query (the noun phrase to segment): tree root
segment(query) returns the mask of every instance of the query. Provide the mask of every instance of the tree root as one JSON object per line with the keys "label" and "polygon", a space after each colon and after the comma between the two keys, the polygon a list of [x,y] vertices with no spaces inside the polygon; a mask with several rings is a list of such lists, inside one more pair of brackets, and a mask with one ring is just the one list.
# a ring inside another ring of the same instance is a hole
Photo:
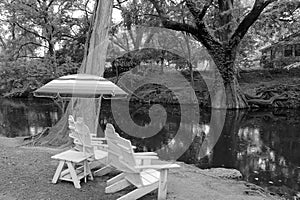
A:
{"label": "tree root", "polygon": [[43,131],[35,135],[28,137],[24,138],[24,141],[31,140],[27,142],[25,142],[19,146],[29,146],[27,145],[36,146],[34,145],[38,142],[36,141],[39,141],[41,137],[43,137],[49,133],[50,127],[46,127]]}
{"label": "tree root", "polygon": [[262,87],[257,89],[256,91],[256,95],[253,95],[245,94],[248,104],[252,107],[289,107],[287,108],[295,107],[299,107],[300,105],[300,91],[299,84],[295,85],[275,85],[268,87]]}

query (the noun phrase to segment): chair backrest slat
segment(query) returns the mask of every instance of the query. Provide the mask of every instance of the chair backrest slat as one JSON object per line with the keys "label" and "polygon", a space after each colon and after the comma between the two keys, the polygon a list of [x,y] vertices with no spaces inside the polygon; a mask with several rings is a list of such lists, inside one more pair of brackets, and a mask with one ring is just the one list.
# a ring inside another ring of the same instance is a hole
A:
{"label": "chair backrest slat", "polygon": [[[70,129],[70,133],[69,135],[73,140],[74,145],[76,146],[73,148],[79,151],[83,151],[82,144],[80,142],[78,132],[76,131],[75,124],[75,120],[73,116],[71,115],[69,115],[68,120],[68,128]],[[80,118],[79,120],[81,120]]]}
{"label": "chair backrest slat", "polygon": [[88,127],[83,121],[84,120],[80,120],[75,122],[75,128],[78,134],[78,139],[81,144],[82,144],[83,152],[89,153],[93,153],[94,155],[94,147],[92,145],[91,137],[89,128]]}
{"label": "chair backrest slat", "polygon": [[131,173],[137,171],[134,169],[136,165],[136,161],[134,157],[134,154],[132,146],[130,141],[119,136],[119,135],[111,124],[107,123],[105,131],[105,136],[107,140],[108,148],[108,159],[111,165],[117,168],[122,171]]}

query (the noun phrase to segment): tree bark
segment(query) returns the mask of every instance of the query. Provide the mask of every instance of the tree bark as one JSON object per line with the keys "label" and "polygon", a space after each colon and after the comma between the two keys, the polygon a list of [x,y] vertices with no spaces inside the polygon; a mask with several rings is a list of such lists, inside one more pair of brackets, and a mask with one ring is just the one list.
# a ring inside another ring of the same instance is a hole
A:
{"label": "tree bark", "polygon": [[[226,44],[216,49],[212,48],[209,52],[213,59],[217,69],[221,76],[221,78],[215,78],[215,87],[217,91],[213,92],[213,96],[211,98],[213,103],[212,107],[217,108],[224,108],[224,103],[221,102],[224,101],[224,97],[226,103],[225,108],[232,109],[238,109],[247,108],[248,104],[243,92],[241,90],[238,82],[236,78],[236,73],[234,65],[235,60],[237,52],[237,46],[230,46]],[[224,85],[224,88],[223,88],[219,85]]]}
{"label": "tree bark", "polygon": [[[81,66],[80,73],[92,74],[94,75],[103,76],[105,66],[105,62],[107,54],[107,50],[109,42],[108,34],[110,27],[112,11],[113,1],[101,0],[97,2],[96,12],[94,16],[94,23],[92,23],[92,28],[91,36],[89,42],[88,51],[87,51],[83,62]],[[77,116],[83,117],[85,122],[93,133],[97,133],[98,129],[98,120],[101,103],[101,100],[91,99],[79,99],[79,101],[75,110],[79,111],[74,115]],[[101,137],[104,133],[99,129]]]}

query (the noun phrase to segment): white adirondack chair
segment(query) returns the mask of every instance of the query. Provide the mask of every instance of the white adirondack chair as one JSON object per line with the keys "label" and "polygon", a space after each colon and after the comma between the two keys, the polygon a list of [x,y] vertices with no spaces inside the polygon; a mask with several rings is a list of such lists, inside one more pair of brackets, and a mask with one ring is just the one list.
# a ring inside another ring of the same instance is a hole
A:
{"label": "white adirondack chair", "polygon": [[[75,145],[74,149],[80,151],[82,151],[82,145],[80,141],[79,140],[77,131],[75,129],[75,121],[73,116],[71,115],[69,115],[68,121],[69,126],[68,126],[71,132],[70,131],[69,138],[70,136],[73,140],[73,142]],[[98,149],[106,150],[107,146],[107,145],[103,143],[107,140],[104,138],[97,137],[96,134],[92,133],[90,133],[91,137],[91,144]],[[82,121],[83,123],[83,118],[79,117],[78,117],[77,121]]]}
{"label": "white adirondack chair", "polygon": [[101,140],[95,140],[95,139],[91,134],[87,125],[81,119],[76,122],[75,123],[75,130],[78,134],[79,138],[74,140],[74,143],[79,147],[80,151],[81,151],[93,154],[92,159],[88,160],[92,163],[90,164],[92,169],[100,165],[104,165],[105,166],[101,168],[95,171],[94,170],[94,175],[102,176],[108,173],[112,170],[110,166],[107,163],[108,154],[107,149],[107,145],[102,142],[105,139],[101,138]]}
{"label": "white adirondack chair", "polygon": [[75,120],[73,116],[71,115],[69,115],[68,120],[68,127],[70,130],[69,137],[73,139],[74,146],[75,144],[74,150],[81,151],[82,151],[82,146],[79,141],[79,137],[78,134],[75,129]]}
{"label": "white adirondack chair", "polygon": [[[180,167],[179,165],[165,162],[162,164],[154,164],[151,162],[146,165],[142,162],[136,161],[138,160],[134,152],[130,141],[119,136],[115,134],[111,131],[107,131],[106,134],[108,146],[108,157],[110,165],[113,166],[122,172],[124,172],[106,182],[108,186],[104,189],[106,193],[113,193],[121,190],[131,185],[133,185],[138,188],[121,197],[117,200],[132,200],[137,199],[157,189],[158,189],[158,200],[165,200],[167,195],[167,173],[170,168],[176,168]],[[141,160],[143,156],[148,160],[157,160],[157,156],[145,155],[140,157]]]}
{"label": "white adirondack chair", "polygon": [[[139,164],[149,164],[150,161],[151,163],[151,159],[158,159],[157,154],[158,153],[152,152],[135,152],[134,155]],[[108,142],[107,138],[115,139],[116,138],[120,137],[120,136],[115,130],[114,126],[112,124],[108,123],[106,124],[105,135],[108,144]],[[132,148],[135,149],[136,149],[136,147],[132,145]],[[111,154],[111,156],[114,156],[114,154]],[[111,145],[114,145],[112,142]],[[108,163],[110,163],[109,160]],[[111,139],[110,141],[112,141]],[[109,155],[109,152],[108,153]]]}

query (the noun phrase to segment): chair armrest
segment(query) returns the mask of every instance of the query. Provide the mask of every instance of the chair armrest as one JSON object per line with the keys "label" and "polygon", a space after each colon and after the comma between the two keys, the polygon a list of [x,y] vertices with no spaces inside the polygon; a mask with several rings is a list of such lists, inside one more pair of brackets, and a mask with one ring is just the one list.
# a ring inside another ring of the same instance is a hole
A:
{"label": "chair armrest", "polygon": [[102,146],[104,144],[100,141],[91,141],[91,145],[94,146]]}
{"label": "chair armrest", "polygon": [[106,144],[102,144],[101,146],[108,148],[108,145]]}
{"label": "chair armrest", "polygon": [[91,140],[94,141],[106,141],[106,138],[94,137],[92,137]]}
{"label": "chair armrest", "polygon": [[99,150],[109,151],[108,150],[108,145],[106,144],[103,144],[99,145],[95,145],[94,147]]}
{"label": "chair armrest", "polygon": [[177,168],[181,167],[177,164],[165,164],[163,165],[145,165],[137,166],[134,168],[139,169],[152,169],[161,170],[166,169]]}
{"label": "chair armrest", "polygon": [[135,155],[133,156],[137,159],[144,159],[142,160],[149,159],[159,159],[159,157],[155,156],[147,156],[139,155]]}
{"label": "chair armrest", "polygon": [[144,156],[157,156],[157,153],[155,152],[138,152],[134,153],[134,155],[138,155],[141,156],[139,155]]}
{"label": "chair armrest", "polygon": [[90,133],[91,137],[97,137],[97,134],[93,133]]}
{"label": "chair armrest", "polygon": [[104,146],[107,147],[108,145],[103,143],[102,141],[93,141],[92,140],[91,145],[95,147],[99,147],[100,145],[100,147]]}

